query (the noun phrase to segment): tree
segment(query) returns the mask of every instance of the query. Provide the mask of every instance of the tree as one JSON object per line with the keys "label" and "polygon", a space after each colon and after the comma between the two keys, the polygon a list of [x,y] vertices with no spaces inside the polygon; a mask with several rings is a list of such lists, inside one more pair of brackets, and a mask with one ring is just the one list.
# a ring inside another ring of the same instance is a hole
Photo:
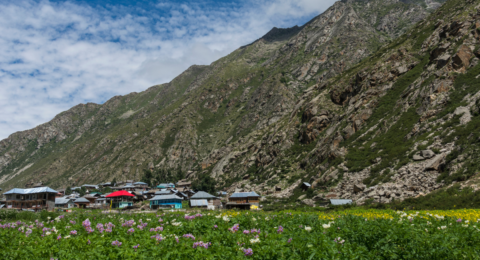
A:
{"label": "tree", "polygon": [[208,193],[214,194],[215,192],[215,179],[213,179],[209,174],[205,174],[201,176],[200,175],[199,179],[193,182],[192,187],[195,190],[200,191],[204,191]]}
{"label": "tree", "polygon": [[69,186],[68,186],[65,191],[65,195],[71,195],[72,193],[71,187]]}
{"label": "tree", "polygon": [[176,178],[175,182],[176,182],[185,178],[185,175],[181,169],[182,168],[178,168],[176,176]]}
{"label": "tree", "polygon": [[113,188],[116,184],[118,182],[116,181],[116,177],[112,180],[111,184]]}
{"label": "tree", "polygon": [[141,181],[147,183],[150,187],[153,186],[152,181],[154,181],[154,179],[153,172],[149,169],[144,169],[144,174],[141,179]]}
{"label": "tree", "polygon": [[81,188],[77,190],[79,193],[82,198],[86,193],[86,188],[82,186]]}

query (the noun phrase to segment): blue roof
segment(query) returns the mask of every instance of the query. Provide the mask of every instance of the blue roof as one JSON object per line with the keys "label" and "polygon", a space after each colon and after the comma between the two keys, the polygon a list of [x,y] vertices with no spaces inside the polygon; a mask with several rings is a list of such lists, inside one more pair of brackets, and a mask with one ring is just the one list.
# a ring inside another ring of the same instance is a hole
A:
{"label": "blue roof", "polygon": [[330,203],[333,205],[342,205],[351,204],[352,202],[352,200],[348,199],[330,199]]}
{"label": "blue roof", "polygon": [[183,199],[173,194],[170,195],[158,195],[148,200],[151,200],[149,201],[160,200],[170,200],[174,199],[178,200],[182,200]]}
{"label": "blue roof", "polygon": [[208,206],[208,203],[206,199],[200,199],[196,200],[190,200],[190,206]]}
{"label": "blue roof", "polygon": [[197,193],[192,196],[191,195],[191,199],[205,199],[216,198],[216,197],[206,192],[202,191],[198,191]]}
{"label": "blue roof", "polygon": [[163,191],[159,191],[155,192],[155,195],[164,195],[173,194],[169,191],[167,190],[161,190]]}
{"label": "blue roof", "polygon": [[235,193],[230,196],[230,198],[234,198],[239,197],[239,198],[248,197],[259,197],[261,196],[256,193],[257,192],[251,191],[253,192],[241,192]]}
{"label": "blue roof", "polygon": [[47,192],[48,193],[58,193],[58,192],[48,187],[41,187],[39,188],[33,188],[27,189],[15,188],[4,193],[5,194],[28,194],[43,193]]}
{"label": "blue roof", "polygon": [[311,187],[311,184],[307,183],[308,182],[303,182],[304,185],[308,187]]}

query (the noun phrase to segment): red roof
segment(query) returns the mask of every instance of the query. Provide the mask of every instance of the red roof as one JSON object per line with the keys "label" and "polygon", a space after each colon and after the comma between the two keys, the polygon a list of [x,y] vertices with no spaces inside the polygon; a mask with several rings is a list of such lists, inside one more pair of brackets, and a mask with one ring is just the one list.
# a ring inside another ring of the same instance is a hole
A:
{"label": "red roof", "polygon": [[107,198],[111,197],[115,197],[128,196],[132,197],[136,196],[124,190],[119,190],[121,191],[117,191],[112,193],[105,197],[107,197]]}

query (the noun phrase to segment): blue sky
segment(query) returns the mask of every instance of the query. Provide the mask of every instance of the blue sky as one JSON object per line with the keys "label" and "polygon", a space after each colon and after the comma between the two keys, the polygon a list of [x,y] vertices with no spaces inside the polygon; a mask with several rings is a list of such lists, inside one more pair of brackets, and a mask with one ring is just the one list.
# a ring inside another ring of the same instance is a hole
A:
{"label": "blue sky", "polygon": [[245,0],[241,1],[225,0],[179,1],[79,0],[1,0],[0,5],[0,80],[0,140],[15,132],[30,129],[52,119],[55,115],[80,103],[92,102],[101,103],[116,95],[123,95],[144,90],[153,85],[169,81],[193,64],[208,64],[240,47],[257,39],[274,27],[288,27],[304,24],[333,4],[334,0]]}

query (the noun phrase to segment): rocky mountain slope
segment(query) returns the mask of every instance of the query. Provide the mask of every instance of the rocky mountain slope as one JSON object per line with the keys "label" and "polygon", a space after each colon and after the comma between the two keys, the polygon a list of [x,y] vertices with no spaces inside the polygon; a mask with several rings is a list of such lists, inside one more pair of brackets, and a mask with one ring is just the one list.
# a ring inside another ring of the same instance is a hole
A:
{"label": "rocky mountain slope", "polygon": [[[352,198],[361,203],[367,200],[389,201],[428,193],[456,181],[465,181],[476,173],[476,140],[480,138],[474,130],[478,123],[480,87],[478,57],[480,26],[479,1],[450,0],[440,7],[438,2],[414,0],[345,0],[336,3],[326,11],[303,26],[284,29],[275,28],[262,38],[207,66],[193,66],[169,83],[152,87],[144,92],[115,97],[101,105],[93,104],[79,105],[59,115],[49,122],[34,129],[14,134],[0,142],[0,187],[6,189],[33,181],[41,181],[53,187],[126,179],[140,179],[146,168],[161,174],[181,171],[191,180],[201,180],[207,176],[214,178],[218,188],[235,189],[252,189],[262,194],[280,198],[295,195],[302,180],[314,183],[314,198]],[[303,199],[306,204],[313,204],[315,200]]]}

